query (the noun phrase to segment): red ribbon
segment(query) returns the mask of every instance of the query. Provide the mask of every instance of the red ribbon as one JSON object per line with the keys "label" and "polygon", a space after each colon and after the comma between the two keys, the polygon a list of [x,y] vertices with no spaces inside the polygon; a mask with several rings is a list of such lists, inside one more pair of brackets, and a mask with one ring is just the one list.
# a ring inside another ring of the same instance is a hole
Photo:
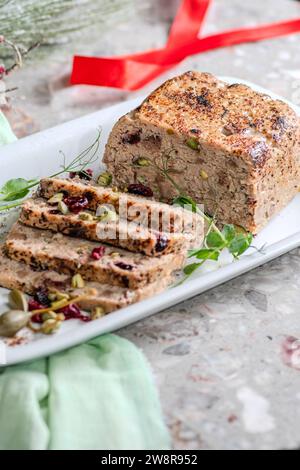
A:
{"label": "red ribbon", "polygon": [[199,36],[209,6],[213,0],[183,0],[175,17],[166,46],[160,49],[156,49],[141,53],[116,57],[100,58],[79,56],[74,56],[71,84],[86,84],[118,88],[128,90],[136,90],[142,87],[189,56],[218,48],[230,46],[242,43],[262,40],[300,32],[300,18],[266,25],[231,30],[200,38]]}

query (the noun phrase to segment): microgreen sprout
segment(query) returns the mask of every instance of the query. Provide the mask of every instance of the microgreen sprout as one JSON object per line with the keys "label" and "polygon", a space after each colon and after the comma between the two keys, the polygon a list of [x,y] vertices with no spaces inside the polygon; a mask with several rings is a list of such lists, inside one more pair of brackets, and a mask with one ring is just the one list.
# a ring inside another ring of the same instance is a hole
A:
{"label": "microgreen sprout", "polygon": [[[21,205],[25,197],[29,194],[31,189],[39,185],[41,179],[33,179],[29,180],[22,178],[17,178],[8,180],[0,189],[0,211],[3,211],[17,207]],[[85,172],[86,168],[97,160],[101,134],[101,130],[99,130],[96,138],[89,147],[86,148],[69,163],[67,163],[65,154],[61,151],[63,158],[63,163],[59,171],[48,177],[54,178],[63,174],[73,172]]]}
{"label": "microgreen sprout", "polygon": [[199,248],[189,250],[188,255],[189,258],[195,258],[199,261],[187,265],[183,271],[186,276],[182,282],[184,281],[207,261],[209,260],[218,261],[221,254],[226,248],[234,259],[238,259],[251,245],[253,238],[252,234],[232,224],[226,224],[221,231],[217,226],[214,219],[203,212],[199,207],[194,200],[187,196],[179,196],[172,202],[184,208],[189,207],[191,211],[197,213],[203,217],[208,226],[204,238],[203,245]]}

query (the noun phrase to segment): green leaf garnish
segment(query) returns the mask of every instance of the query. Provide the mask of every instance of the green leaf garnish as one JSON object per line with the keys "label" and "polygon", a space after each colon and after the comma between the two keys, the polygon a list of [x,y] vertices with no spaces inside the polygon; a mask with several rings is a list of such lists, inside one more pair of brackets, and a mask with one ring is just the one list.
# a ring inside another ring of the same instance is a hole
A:
{"label": "green leaf garnish", "polygon": [[222,233],[224,237],[227,242],[231,242],[234,238],[236,234],[236,228],[235,226],[231,224],[226,224],[228,225],[225,225],[222,231]]}
{"label": "green leaf garnish", "polygon": [[210,231],[206,238],[206,245],[210,248],[217,248],[222,249],[226,243],[226,241],[222,235],[222,234],[219,233],[215,231]]}
{"label": "green leaf garnish", "polygon": [[186,266],[185,265],[184,271],[183,269],[185,275],[189,276],[195,271],[203,264],[201,263],[192,263],[194,264],[190,264]]}
{"label": "green leaf garnish", "polygon": [[253,235],[251,233],[247,233],[243,234],[244,233],[238,233],[231,242],[228,247],[230,253],[235,257],[237,257],[243,254],[250,246],[253,239]]}
{"label": "green leaf garnish", "polygon": [[22,199],[28,195],[30,185],[36,184],[37,180],[28,180],[21,178],[15,178],[17,179],[12,179],[6,182],[0,190],[0,201],[14,201]]}
{"label": "green leaf garnish", "polygon": [[195,257],[200,260],[203,260],[199,263],[193,263],[187,266],[184,270],[186,277],[182,282],[208,260],[218,261],[219,257],[224,249],[227,248],[234,258],[236,259],[246,251],[251,245],[254,236],[237,226],[230,224],[224,225],[222,232],[218,229],[212,218],[204,240],[203,247],[197,249],[189,250],[188,255],[189,258]]}
{"label": "green leaf garnish", "polygon": [[190,250],[188,254],[188,258],[195,257],[198,259],[207,260],[218,260],[220,252],[219,251],[215,249],[210,249],[202,248],[200,249]]}
{"label": "green leaf garnish", "polygon": [[219,251],[212,249],[200,249],[195,255],[197,259],[208,260],[212,260],[217,261],[219,257],[220,253]]}

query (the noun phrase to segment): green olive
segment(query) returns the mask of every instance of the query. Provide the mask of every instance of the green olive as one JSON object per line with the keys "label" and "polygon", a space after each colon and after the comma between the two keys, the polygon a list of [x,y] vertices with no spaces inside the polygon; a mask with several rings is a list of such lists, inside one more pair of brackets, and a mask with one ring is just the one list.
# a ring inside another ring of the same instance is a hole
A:
{"label": "green olive", "polygon": [[30,312],[25,312],[21,310],[11,310],[4,313],[0,316],[0,336],[9,337],[13,336],[20,330],[26,326],[31,316]]}

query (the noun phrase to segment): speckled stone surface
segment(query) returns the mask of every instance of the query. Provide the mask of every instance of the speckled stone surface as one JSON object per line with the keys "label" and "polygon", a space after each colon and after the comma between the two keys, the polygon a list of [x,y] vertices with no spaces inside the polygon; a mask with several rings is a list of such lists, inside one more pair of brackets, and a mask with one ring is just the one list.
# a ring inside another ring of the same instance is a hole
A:
{"label": "speckled stone surface", "polygon": [[[300,447],[300,249],[289,254],[215,289],[118,332],[142,348],[153,368],[165,415],[173,437],[173,444],[175,449],[291,449]],[[230,75],[253,81],[300,104],[300,69],[299,60],[300,34],[288,37],[223,49],[189,58],[178,67],[135,96],[148,91],[169,76],[190,69],[207,71],[220,75]],[[60,54],[55,53],[48,69],[39,64],[18,73],[11,81],[20,85],[23,95],[15,100],[32,115],[38,117],[40,126],[46,127],[89,112],[126,97],[126,93],[87,87],[55,88],[57,76],[69,59],[66,48]],[[79,52],[111,54],[151,48],[164,42],[169,27],[170,13],[165,8],[167,2],[152,1],[152,6],[141,10],[138,18],[85,45],[84,37]],[[300,4],[291,0],[216,0],[207,20],[204,32],[209,33],[236,26],[249,25],[300,16]]]}

